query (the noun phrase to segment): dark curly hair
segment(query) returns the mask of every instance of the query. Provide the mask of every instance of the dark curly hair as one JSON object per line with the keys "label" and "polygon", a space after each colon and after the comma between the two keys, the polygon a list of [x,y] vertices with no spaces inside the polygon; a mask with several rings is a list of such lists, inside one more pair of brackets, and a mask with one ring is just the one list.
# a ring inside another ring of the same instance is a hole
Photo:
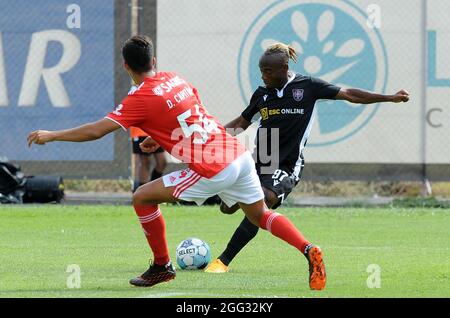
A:
{"label": "dark curly hair", "polygon": [[134,72],[139,73],[144,73],[148,72],[152,70],[152,61],[154,54],[153,44],[151,39],[146,36],[138,35],[132,37],[125,42],[122,48],[122,55],[125,62]]}

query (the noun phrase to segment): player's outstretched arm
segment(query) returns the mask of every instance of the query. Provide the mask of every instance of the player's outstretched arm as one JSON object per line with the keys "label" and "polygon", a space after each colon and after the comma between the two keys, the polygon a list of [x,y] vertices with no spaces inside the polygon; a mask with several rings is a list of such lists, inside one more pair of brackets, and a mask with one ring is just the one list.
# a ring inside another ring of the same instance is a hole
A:
{"label": "player's outstretched arm", "polygon": [[342,88],[337,95],[335,99],[342,100],[346,100],[352,103],[363,104],[368,104],[384,102],[395,102],[393,103],[408,102],[409,100],[409,93],[403,89],[393,95],[387,95],[372,93],[364,90],[353,88]]}
{"label": "player's outstretched arm", "polygon": [[39,130],[31,132],[28,136],[27,140],[30,147],[32,143],[43,145],[48,142],[57,141],[62,141],[79,142],[95,140],[100,138],[107,134],[120,128],[120,125],[108,119],[104,118],[94,123],[90,123],[74,128],[65,130],[53,131]]}
{"label": "player's outstretched arm", "polygon": [[247,129],[250,125],[251,123],[246,120],[241,114],[240,116],[225,125],[225,127],[230,134],[234,136],[242,132]]}

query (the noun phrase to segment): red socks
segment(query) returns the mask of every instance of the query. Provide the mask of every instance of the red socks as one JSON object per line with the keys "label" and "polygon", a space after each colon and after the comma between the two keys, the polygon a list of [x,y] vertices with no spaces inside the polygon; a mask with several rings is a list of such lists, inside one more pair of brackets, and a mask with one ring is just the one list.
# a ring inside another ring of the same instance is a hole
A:
{"label": "red socks", "polygon": [[297,228],[284,216],[280,214],[270,211],[266,211],[260,221],[260,227],[271,232],[275,236],[285,241],[299,250],[304,254],[306,246],[311,243],[306,240]]}
{"label": "red socks", "polygon": [[146,237],[152,251],[154,255],[154,263],[160,265],[164,265],[168,263],[170,259],[169,256],[168,244],[167,243],[165,231],[165,222],[158,205],[135,205],[134,208],[141,224]]}

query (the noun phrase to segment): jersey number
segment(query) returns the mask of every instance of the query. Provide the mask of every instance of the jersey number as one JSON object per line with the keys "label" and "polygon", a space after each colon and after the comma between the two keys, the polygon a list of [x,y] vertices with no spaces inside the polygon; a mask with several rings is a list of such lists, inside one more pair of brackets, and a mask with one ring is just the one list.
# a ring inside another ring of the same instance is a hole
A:
{"label": "jersey number", "polygon": [[282,182],[284,178],[288,177],[288,173],[280,169],[277,169],[272,176],[273,181],[273,185],[276,186]]}
{"label": "jersey number", "polygon": [[281,182],[285,177],[288,177],[288,173],[280,169],[278,169],[273,173],[272,178],[273,179],[275,179]]}
{"label": "jersey number", "polygon": [[[177,117],[185,137],[189,138],[192,134],[197,133],[201,137],[195,137],[193,141],[194,144],[205,144],[208,140],[208,134],[214,132],[220,132],[216,122],[212,120],[210,120],[199,112],[199,105],[195,104],[195,113],[193,116],[190,109],[179,115]],[[197,118],[193,118],[194,123],[189,125],[186,120],[191,117],[199,117]]]}
{"label": "jersey number", "polygon": [[119,111],[121,111],[123,107],[123,104],[119,104],[113,112],[115,115],[120,116],[123,114]]}

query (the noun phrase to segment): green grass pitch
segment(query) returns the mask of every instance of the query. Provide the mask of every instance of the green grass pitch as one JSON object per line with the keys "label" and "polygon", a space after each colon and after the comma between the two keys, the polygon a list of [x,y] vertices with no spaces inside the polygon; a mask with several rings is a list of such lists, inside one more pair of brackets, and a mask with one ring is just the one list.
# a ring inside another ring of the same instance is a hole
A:
{"label": "green grass pitch", "polygon": [[[177,279],[149,288],[135,288],[127,281],[147,269],[150,252],[132,206],[67,206],[43,205],[38,206],[0,206],[0,297],[255,297],[450,297],[450,211],[443,209],[415,209],[299,208],[282,208],[277,211],[288,216],[311,241],[323,248],[328,278],[326,289],[320,292],[309,290],[307,261],[293,247],[261,230],[257,236],[232,263],[228,274],[208,274],[201,271],[189,271],[177,270]],[[242,211],[230,216],[221,214],[217,207],[201,207],[162,205],[162,211],[166,220],[170,252],[174,260],[176,246],[182,240],[193,235],[209,243],[214,258],[220,253],[243,216]],[[67,288],[67,281],[72,273],[66,271],[71,263],[81,268],[81,285],[79,289]],[[380,270],[380,288],[368,288],[371,273],[367,271],[370,264],[376,264]]]}

